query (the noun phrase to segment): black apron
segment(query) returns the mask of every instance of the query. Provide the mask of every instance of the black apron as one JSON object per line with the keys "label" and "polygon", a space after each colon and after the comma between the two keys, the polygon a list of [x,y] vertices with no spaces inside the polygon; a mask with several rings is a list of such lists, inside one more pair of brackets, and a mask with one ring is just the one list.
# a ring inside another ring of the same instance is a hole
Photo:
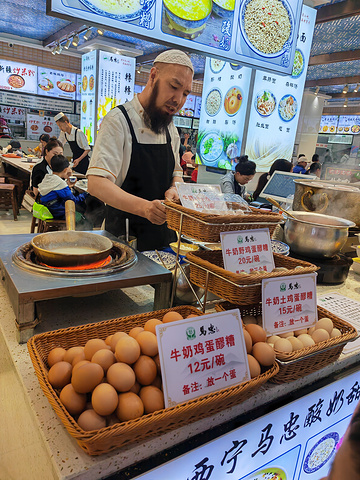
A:
{"label": "black apron", "polygon": [[[65,132],[65,136],[73,155],[73,160],[78,158],[83,154],[85,150],[79,147],[77,140],[78,129],[76,129],[75,136],[75,140],[73,141],[69,141]],[[85,175],[87,171],[89,164],[89,157],[87,154],[74,169],[77,172]]]}
{"label": "black apron", "polygon": [[[132,150],[129,168],[125,179],[121,187],[126,192],[150,201],[157,199],[161,200],[165,198],[165,193],[171,185],[175,163],[175,159],[172,151],[170,134],[166,127],[166,144],[142,144],[138,143],[133,126],[125,109],[122,105],[117,107],[122,111],[129,126],[132,139]],[[125,235],[125,219],[129,218],[129,235],[137,237],[137,247],[139,251],[159,249],[166,246],[177,238],[174,232],[168,229],[166,223],[162,225],[155,225],[145,218],[106,206],[106,230],[116,236]]]}

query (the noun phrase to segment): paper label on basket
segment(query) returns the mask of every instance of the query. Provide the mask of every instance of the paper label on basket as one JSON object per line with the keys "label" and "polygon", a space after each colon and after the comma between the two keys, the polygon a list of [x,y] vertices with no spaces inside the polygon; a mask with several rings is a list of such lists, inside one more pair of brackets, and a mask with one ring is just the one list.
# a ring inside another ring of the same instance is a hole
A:
{"label": "paper label on basket", "polygon": [[270,272],[275,268],[274,259],[271,246],[271,241],[268,227],[261,229],[257,229],[226,232],[221,232],[220,235],[224,265],[225,269],[237,274],[242,272],[251,273],[258,271],[263,271]]}
{"label": "paper label on basket", "polygon": [[[359,314],[360,310],[360,302],[334,292],[330,292],[330,293],[319,296],[317,301],[318,305],[326,309],[352,325],[357,329],[358,333],[360,333],[360,318]],[[360,343],[360,338],[344,346],[343,353],[347,353],[359,349]]]}
{"label": "paper label on basket", "polygon": [[200,201],[202,197],[206,198],[205,194],[214,193],[221,193],[221,189],[220,185],[202,184],[195,184],[179,182],[175,183],[181,204],[183,207],[198,210],[198,208],[193,207]]}
{"label": "paper label on basket", "polygon": [[274,335],[308,328],[316,323],[317,319],[316,275],[314,272],[309,274],[288,276],[265,279],[262,280],[262,305],[263,327],[268,335]]}
{"label": "paper label on basket", "polygon": [[251,379],[248,362],[240,312],[236,309],[223,312],[200,316],[155,326],[158,343],[165,404],[166,408],[221,389],[236,385]]}

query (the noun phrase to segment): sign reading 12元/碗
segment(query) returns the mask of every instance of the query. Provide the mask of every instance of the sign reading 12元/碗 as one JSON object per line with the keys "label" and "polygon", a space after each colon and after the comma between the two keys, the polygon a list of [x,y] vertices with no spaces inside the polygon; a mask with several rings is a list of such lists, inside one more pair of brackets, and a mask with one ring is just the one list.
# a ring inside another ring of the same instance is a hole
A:
{"label": "sign reading 12\u5143/\u7897", "polygon": [[229,61],[239,62],[281,73],[291,73],[300,20],[302,0],[127,0],[123,2],[109,2],[105,0],[69,0],[65,2],[58,0],[48,0],[48,13],[69,20],[76,18],[84,22],[100,25],[112,30],[124,31],[128,35],[149,38],[153,41],[200,52],[202,54],[223,58]]}

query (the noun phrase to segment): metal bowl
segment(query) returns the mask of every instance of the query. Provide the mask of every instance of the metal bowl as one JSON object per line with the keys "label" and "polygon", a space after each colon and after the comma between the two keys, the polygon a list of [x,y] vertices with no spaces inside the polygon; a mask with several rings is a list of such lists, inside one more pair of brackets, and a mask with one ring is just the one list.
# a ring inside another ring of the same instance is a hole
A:
{"label": "metal bowl", "polygon": [[320,257],[331,258],[339,252],[346,242],[348,235],[348,229],[355,226],[355,223],[345,219],[321,214],[302,212],[290,212],[297,218],[295,219],[288,217],[284,227],[284,240],[289,246],[292,252],[305,256],[312,257]]}

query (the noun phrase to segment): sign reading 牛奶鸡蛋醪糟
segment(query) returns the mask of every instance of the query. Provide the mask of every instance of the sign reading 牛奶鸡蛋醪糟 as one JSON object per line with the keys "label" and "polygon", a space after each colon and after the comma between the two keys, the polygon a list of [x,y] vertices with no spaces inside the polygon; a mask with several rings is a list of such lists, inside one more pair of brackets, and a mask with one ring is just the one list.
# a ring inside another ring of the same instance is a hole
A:
{"label": "sign reading \u725b\u5976\u9e21\u86cb\u91aa\u7cdf", "polygon": [[274,71],[278,73],[291,73],[300,21],[302,0],[235,0],[224,2],[214,2],[210,0],[136,0],[129,2],[107,2],[103,0],[81,0],[74,2],[64,2],[60,0],[49,0],[48,14],[69,20],[79,19],[83,22],[116,31],[164,44],[169,46],[224,59],[230,62],[240,62],[250,66]]}
{"label": "sign reading \u725b\u5976\u9e21\u86cb\u91aa\u7cdf", "polygon": [[250,380],[250,375],[240,313],[237,309],[223,312],[195,317],[156,326],[156,333],[158,341],[165,404],[166,408],[212,392]]}
{"label": "sign reading \u725b\u5976\u9e21\u86cb\u91aa\u7cdf", "polygon": [[308,328],[315,324],[317,320],[316,273],[286,276],[264,279],[262,281],[262,306],[263,326],[268,336],[275,335]]}

